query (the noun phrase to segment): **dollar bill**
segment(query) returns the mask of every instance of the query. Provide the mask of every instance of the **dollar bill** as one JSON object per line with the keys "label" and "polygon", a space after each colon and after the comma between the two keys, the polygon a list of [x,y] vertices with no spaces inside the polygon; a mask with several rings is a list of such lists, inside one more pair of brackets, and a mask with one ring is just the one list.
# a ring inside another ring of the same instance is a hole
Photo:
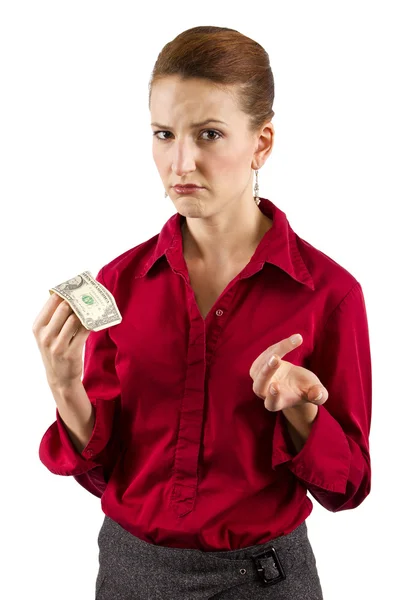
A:
{"label": "dollar bill", "polygon": [[55,286],[49,290],[50,295],[55,293],[65,300],[66,300],[85,328],[89,330],[98,331],[118,324],[122,321],[122,317],[118,309],[115,299],[109,290],[95,279],[89,271],[85,271],[80,274],[60,284]]}

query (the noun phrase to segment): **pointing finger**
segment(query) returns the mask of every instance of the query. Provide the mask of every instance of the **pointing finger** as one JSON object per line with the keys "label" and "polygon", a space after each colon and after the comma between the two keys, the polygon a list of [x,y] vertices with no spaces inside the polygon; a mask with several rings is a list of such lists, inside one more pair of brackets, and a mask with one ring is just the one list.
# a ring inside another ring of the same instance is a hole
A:
{"label": "pointing finger", "polygon": [[285,339],[284,339],[276,345],[274,349],[274,353],[281,358],[298,346],[303,342],[303,338],[302,338],[301,334],[295,334]]}

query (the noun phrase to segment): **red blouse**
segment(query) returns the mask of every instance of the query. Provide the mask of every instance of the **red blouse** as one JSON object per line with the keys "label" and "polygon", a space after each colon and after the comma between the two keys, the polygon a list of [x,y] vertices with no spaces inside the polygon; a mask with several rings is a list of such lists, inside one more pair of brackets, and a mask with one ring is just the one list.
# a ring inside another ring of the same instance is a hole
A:
{"label": "red blouse", "polygon": [[[284,212],[270,201],[262,198],[259,208],[274,221],[272,227],[264,235],[248,264],[226,287],[204,320],[198,309],[183,254],[181,227],[185,218],[176,212],[165,224],[160,233],[117,257],[101,269],[96,278],[113,293],[123,319],[121,324],[90,334],[85,344],[83,384],[97,413],[93,432],[87,446],[80,454],[73,446],[57,409],[55,422],[46,430],[39,447],[40,460],[54,474],[72,476],[90,492],[101,498],[102,511],[138,538],[158,545],[207,551],[232,550],[263,543],[292,531],[312,512],[313,504],[307,492],[326,509],[333,512],[358,507],[371,491],[371,472],[369,447],[372,395],[371,359],[366,309],[361,285],[346,269],[301,238],[291,228]],[[296,454],[282,411],[269,412],[254,391],[249,367],[267,347],[294,333],[303,335],[303,343],[283,358],[314,372],[329,392],[329,399],[320,407],[305,446]]]}

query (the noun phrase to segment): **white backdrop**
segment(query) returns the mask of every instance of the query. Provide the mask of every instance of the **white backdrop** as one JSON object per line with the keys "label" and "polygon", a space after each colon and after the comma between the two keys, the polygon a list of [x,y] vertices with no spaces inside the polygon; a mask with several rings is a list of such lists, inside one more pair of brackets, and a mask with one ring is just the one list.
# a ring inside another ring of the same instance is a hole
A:
{"label": "white backdrop", "polygon": [[373,414],[371,435],[372,491],[359,508],[332,514],[315,502],[307,523],[326,600],[394,598],[398,591],[398,437],[399,404],[397,346],[400,336],[397,283],[400,248],[396,219],[399,200],[399,39],[394,2],[318,1],[255,2],[247,6],[203,0],[200,5],[181,1],[135,6],[133,2],[11,0],[0,3],[0,166],[2,290],[1,294],[2,410],[1,544],[3,552],[0,597],[5,599],[86,600],[93,598],[98,566],[97,536],[103,520],[100,500],[87,492],[72,478],[51,475],[38,459],[38,446],[45,431],[55,419],[55,403],[46,380],[43,363],[32,332],[32,323],[49,296],[48,288],[88,269],[94,274],[117,255],[157,234],[176,208],[165,193],[151,156],[152,133],[147,105],[149,76],[160,49],[182,31],[199,24],[233,27],[259,42],[269,53],[275,80],[275,142],[272,154],[259,173],[260,193],[284,210],[294,231],[350,271],[362,284],[368,312],[373,369]]}

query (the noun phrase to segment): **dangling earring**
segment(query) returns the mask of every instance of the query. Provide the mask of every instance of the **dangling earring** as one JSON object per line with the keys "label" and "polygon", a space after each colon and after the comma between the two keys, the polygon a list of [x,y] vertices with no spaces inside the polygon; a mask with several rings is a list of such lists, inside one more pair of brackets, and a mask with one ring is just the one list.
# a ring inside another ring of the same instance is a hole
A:
{"label": "dangling earring", "polygon": [[166,191],[164,194],[165,199],[166,198],[168,197],[168,193]]}
{"label": "dangling earring", "polygon": [[254,200],[257,205],[259,205],[261,201],[259,197],[259,193],[258,176],[258,170],[255,171],[256,179],[256,180],[254,188]]}

